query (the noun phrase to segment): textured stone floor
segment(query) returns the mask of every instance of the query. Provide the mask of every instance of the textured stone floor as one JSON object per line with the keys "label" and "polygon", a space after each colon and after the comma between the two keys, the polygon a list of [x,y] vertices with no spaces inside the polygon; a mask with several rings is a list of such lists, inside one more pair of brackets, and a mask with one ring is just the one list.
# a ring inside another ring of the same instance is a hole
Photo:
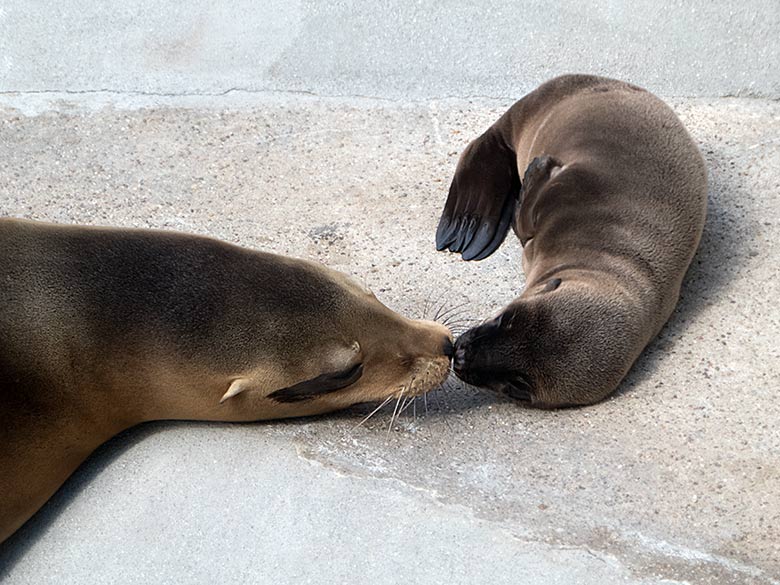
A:
{"label": "textured stone floor", "polygon": [[[780,353],[777,342],[780,331],[780,104],[767,99],[669,99],[700,145],[710,171],[710,209],[705,234],[673,319],[639,360],[615,397],[590,409],[534,412],[457,385],[436,393],[389,428],[389,411],[355,429],[369,408],[360,407],[329,418],[249,425],[158,423],[131,430],[100,449],[33,520],[0,548],[0,579],[3,583],[312,582],[767,584],[780,582]],[[512,238],[489,260],[471,264],[433,250],[433,231],[459,151],[511,103],[507,100],[379,100],[234,92],[220,97],[5,95],[0,102],[0,214],[53,221],[164,228],[207,234],[244,245],[319,260],[363,279],[387,305],[410,316],[421,316],[426,306],[465,304],[466,314],[476,320],[489,316],[523,288],[519,244]]]}

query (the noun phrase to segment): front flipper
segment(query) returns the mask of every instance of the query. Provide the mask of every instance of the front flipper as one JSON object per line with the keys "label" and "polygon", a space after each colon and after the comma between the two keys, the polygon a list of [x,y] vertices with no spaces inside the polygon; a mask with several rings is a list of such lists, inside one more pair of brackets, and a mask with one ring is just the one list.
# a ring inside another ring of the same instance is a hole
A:
{"label": "front flipper", "polygon": [[518,200],[520,185],[515,154],[496,130],[492,128],[469,144],[461,157],[450,187],[448,198],[437,229],[436,240],[437,251],[447,249],[453,252],[460,252],[464,260],[481,260],[493,253],[501,244],[505,238],[514,215]]}
{"label": "front flipper", "polygon": [[[313,399],[344,388],[356,382],[363,375],[363,365],[359,363],[341,371],[329,372],[284,388],[271,392],[267,397],[276,401],[284,403],[297,402]],[[220,400],[220,404],[231,398],[248,390],[258,390],[258,385],[256,381],[249,378],[240,378],[233,381]]]}
{"label": "front flipper", "polygon": [[363,364],[358,364],[344,371],[323,374],[314,378],[294,385],[290,387],[278,390],[269,395],[269,398],[273,399],[279,402],[297,402],[316,398],[320,396],[346,387],[357,381],[363,375]]}
{"label": "front flipper", "polygon": [[543,198],[542,194],[551,181],[561,172],[563,165],[556,159],[547,155],[535,156],[526,169],[523,177],[520,203],[516,211],[516,217],[514,223],[515,232],[524,247],[536,232],[537,203]]}
{"label": "front flipper", "polygon": [[347,387],[359,380],[363,373],[362,354],[360,344],[356,341],[342,346],[330,346],[321,350],[312,356],[311,364],[297,364],[294,372],[287,372],[277,363],[234,378],[220,400],[221,404],[234,397],[249,391],[263,398],[268,398],[281,403],[297,402],[314,399]]}

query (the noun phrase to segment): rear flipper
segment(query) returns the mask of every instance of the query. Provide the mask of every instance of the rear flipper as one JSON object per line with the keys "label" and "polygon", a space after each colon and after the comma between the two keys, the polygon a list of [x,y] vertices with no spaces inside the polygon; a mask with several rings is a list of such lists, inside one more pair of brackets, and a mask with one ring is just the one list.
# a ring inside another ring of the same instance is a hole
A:
{"label": "rear flipper", "polygon": [[469,144],[460,159],[438,227],[436,237],[436,250],[448,249],[453,252],[461,252],[463,260],[482,260],[494,252],[503,242],[514,217],[520,190],[520,182],[515,154],[495,129],[491,128],[481,136]]}

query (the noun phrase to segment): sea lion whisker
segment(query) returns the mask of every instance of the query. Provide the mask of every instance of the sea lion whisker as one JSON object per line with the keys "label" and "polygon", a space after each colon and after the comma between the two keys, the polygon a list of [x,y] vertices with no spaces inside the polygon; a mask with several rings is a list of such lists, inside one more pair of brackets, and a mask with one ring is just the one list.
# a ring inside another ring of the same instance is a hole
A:
{"label": "sea lion whisker", "polygon": [[[439,306],[433,320],[437,321],[445,315],[449,313],[451,310],[461,308],[466,305],[468,301],[462,303],[454,306],[447,306],[447,299],[444,299]],[[444,290],[442,294],[438,295],[436,302],[437,304],[443,295],[447,292]]]}
{"label": "sea lion whisker", "polygon": [[[442,301],[442,305],[438,305],[442,298],[448,291],[442,289],[435,297],[431,299],[431,308],[436,307],[434,306],[439,306],[439,310],[443,309],[446,305],[446,302]],[[433,322],[437,320],[435,316],[432,318]]]}
{"label": "sea lion whisker", "polygon": [[443,385],[442,383],[441,389],[446,392],[452,392],[454,388],[453,384],[455,383],[451,381],[446,381]]}
{"label": "sea lion whisker", "polygon": [[399,407],[396,420],[400,421],[401,416],[405,410],[406,408],[411,402],[408,398],[409,397],[405,397],[402,401]]}
{"label": "sea lion whisker", "polygon": [[442,319],[446,319],[453,318],[457,316],[461,316],[465,314],[469,313],[470,307],[465,306],[461,306],[456,308],[455,307],[451,307],[452,310],[447,311],[440,316]]}
{"label": "sea lion whisker", "polygon": [[427,317],[428,311],[430,307],[429,305],[430,301],[430,294],[429,294],[423,306],[421,317],[421,319],[425,319]]}
{"label": "sea lion whisker", "polygon": [[460,302],[455,304],[448,307],[447,311],[453,310],[454,309],[461,308],[466,306],[471,302],[468,300],[463,300]]}
{"label": "sea lion whisker", "polygon": [[449,430],[452,432],[453,428],[449,421],[447,416],[442,407],[442,404],[439,398],[439,394],[443,387],[440,387],[435,390],[433,396],[436,402],[437,409],[438,413],[445,415],[442,417]]}
{"label": "sea lion whisker", "polygon": [[400,405],[397,420],[400,420],[400,416],[401,416],[410,400],[410,397],[404,397]]}
{"label": "sea lion whisker", "polygon": [[401,400],[403,396],[405,390],[402,390],[399,395],[397,399],[395,407],[393,412],[391,418],[387,433],[387,438],[389,438],[395,419],[399,406]]}
{"label": "sea lion whisker", "polygon": [[449,321],[463,319],[471,321],[476,320],[470,317],[469,316],[470,312],[470,308],[464,307],[459,310],[445,316],[442,320]]}
{"label": "sea lion whisker", "polygon": [[454,328],[460,328],[464,327],[469,328],[472,322],[473,321],[462,319],[461,320],[457,320],[450,322],[446,321],[442,323],[447,327],[447,328],[451,330]]}
{"label": "sea lion whisker", "polygon": [[442,295],[442,291],[440,291],[435,300],[433,297],[433,291],[430,291],[427,295],[422,314],[421,319],[425,319],[428,317],[429,313],[435,305],[435,304]]}
{"label": "sea lion whisker", "polygon": [[442,312],[441,316],[442,318],[465,314],[469,313],[471,309],[469,302],[465,302],[460,304],[449,307],[447,310]]}
{"label": "sea lion whisker", "polygon": [[351,429],[354,430],[366,423],[366,422],[378,412],[389,402],[392,400],[393,396],[389,396],[374,409],[373,411]]}
{"label": "sea lion whisker", "polygon": [[[438,310],[442,310],[446,306],[446,302],[442,301],[440,306],[439,303],[442,298],[448,292],[445,290],[440,290],[434,297],[432,292],[428,295],[426,303],[427,307],[425,314],[427,316],[431,310],[432,311],[434,307],[438,307]],[[434,316],[430,320],[436,321],[437,320]]]}
{"label": "sea lion whisker", "polygon": [[411,406],[415,403],[417,397],[409,397],[408,403],[406,403],[404,407],[403,405],[400,411],[399,411],[398,415],[399,419],[401,415],[404,412]]}
{"label": "sea lion whisker", "polygon": [[469,301],[465,301],[461,303],[453,306],[452,306],[438,314],[438,318],[444,318],[449,315],[456,311],[465,307],[469,304]]}
{"label": "sea lion whisker", "polygon": [[463,322],[464,323],[472,323],[475,321],[469,318],[467,311],[461,311],[463,312],[456,313],[452,315],[448,315],[444,320],[443,318],[441,322],[445,325],[449,326],[455,323]]}
{"label": "sea lion whisker", "polygon": [[430,392],[436,404],[437,412],[441,413],[443,409],[442,410],[441,402],[438,395],[442,387],[440,387]]}

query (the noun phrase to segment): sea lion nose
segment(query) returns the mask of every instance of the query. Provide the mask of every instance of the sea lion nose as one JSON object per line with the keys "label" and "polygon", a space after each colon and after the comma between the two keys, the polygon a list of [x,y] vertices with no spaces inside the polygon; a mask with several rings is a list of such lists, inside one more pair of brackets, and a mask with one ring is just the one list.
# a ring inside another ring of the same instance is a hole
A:
{"label": "sea lion nose", "polygon": [[448,358],[452,359],[454,350],[454,347],[451,339],[448,337],[443,341],[442,352]]}
{"label": "sea lion nose", "polygon": [[453,363],[455,371],[461,371],[465,366],[465,359],[466,353],[464,348],[459,348],[455,351]]}
{"label": "sea lion nose", "polygon": [[461,342],[461,339],[458,339],[455,344],[453,348],[452,361],[453,359],[453,368],[456,373],[462,372],[465,366],[466,351]]}

